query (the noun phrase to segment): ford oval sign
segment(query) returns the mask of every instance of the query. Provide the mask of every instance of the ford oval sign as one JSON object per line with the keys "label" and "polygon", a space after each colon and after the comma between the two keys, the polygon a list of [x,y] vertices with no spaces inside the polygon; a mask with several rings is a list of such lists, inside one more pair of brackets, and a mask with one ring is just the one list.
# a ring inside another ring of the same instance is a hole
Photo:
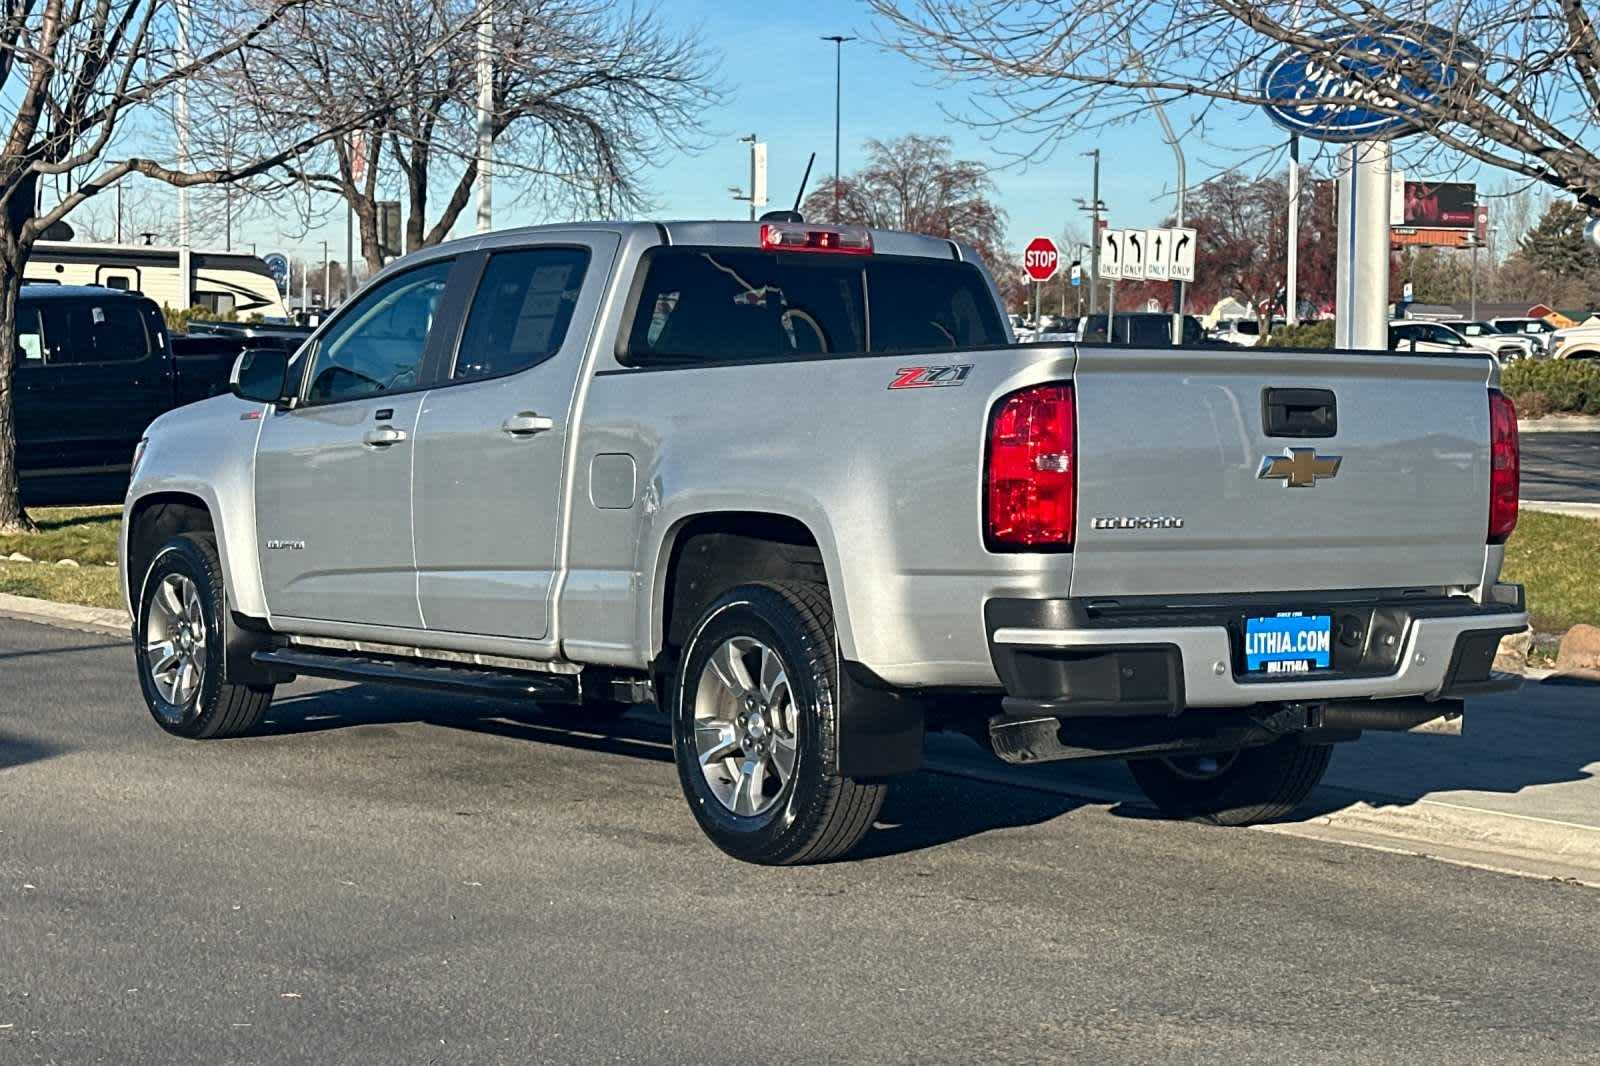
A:
{"label": "ford oval sign", "polygon": [[[1393,32],[1336,32],[1323,38],[1337,54],[1311,55],[1292,49],[1280,55],[1265,72],[1260,83],[1268,115],[1276,124],[1302,136],[1331,141],[1381,140],[1419,131],[1421,119],[1416,102],[1429,102],[1456,85],[1457,68],[1445,61],[1426,27],[1418,27],[1415,36]],[[1395,69],[1405,60],[1427,73],[1420,81]]]}

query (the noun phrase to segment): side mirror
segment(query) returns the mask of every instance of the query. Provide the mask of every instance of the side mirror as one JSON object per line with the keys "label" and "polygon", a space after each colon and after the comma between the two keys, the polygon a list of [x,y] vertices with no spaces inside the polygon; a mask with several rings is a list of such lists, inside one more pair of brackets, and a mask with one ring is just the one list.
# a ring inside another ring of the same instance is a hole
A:
{"label": "side mirror", "polygon": [[250,402],[280,404],[285,400],[289,355],[280,349],[266,348],[251,348],[241,353],[236,360],[230,376],[229,387],[234,395]]}

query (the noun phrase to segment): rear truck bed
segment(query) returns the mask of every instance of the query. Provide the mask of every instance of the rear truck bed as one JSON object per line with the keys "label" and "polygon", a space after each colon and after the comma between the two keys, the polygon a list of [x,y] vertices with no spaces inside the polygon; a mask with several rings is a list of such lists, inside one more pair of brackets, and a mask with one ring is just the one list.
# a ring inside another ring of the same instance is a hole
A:
{"label": "rear truck bed", "polygon": [[1350,738],[1365,728],[1411,729],[1440,719],[1458,724],[1465,696],[1516,684],[1490,670],[1499,640],[1528,622],[1520,587],[1497,583],[1504,542],[1516,517],[1516,423],[1488,358],[1400,358],[1390,354],[1116,350],[1081,348],[1072,385],[1073,537],[1028,547],[1071,553],[1070,595],[1052,599],[990,598],[983,621],[993,661],[1006,693],[990,733],[997,754],[1012,761],[1231,750],[1294,735],[1311,743]]}

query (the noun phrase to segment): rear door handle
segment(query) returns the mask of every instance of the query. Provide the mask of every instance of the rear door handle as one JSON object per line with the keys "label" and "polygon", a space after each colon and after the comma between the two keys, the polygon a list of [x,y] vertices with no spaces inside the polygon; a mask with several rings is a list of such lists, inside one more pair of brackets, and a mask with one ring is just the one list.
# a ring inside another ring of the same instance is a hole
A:
{"label": "rear door handle", "polygon": [[368,431],[363,438],[364,445],[375,448],[385,448],[404,441],[408,438],[405,431],[389,426],[381,426]]}
{"label": "rear door handle", "polygon": [[532,412],[521,412],[506,419],[502,424],[502,430],[507,434],[518,437],[527,437],[551,430],[554,426],[553,418],[538,415]]}

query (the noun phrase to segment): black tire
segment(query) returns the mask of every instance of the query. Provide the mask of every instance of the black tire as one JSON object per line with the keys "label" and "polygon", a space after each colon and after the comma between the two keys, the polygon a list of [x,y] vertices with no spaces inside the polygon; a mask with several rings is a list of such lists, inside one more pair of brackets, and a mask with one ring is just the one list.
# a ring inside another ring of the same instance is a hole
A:
{"label": "black tire", "polygon": [[[134,653],[142,693],[154,720],[168,733],[190,739],[213,739],[239,736],[255,728],[263,718],[273,697],[273,686],[234,685],[224,680],[225,642],[222,621],[226,616],[225,587],[219,558],[210,534],[184,533],[166,542],[155,554],[142,582],[135,616]],[[197,591],[205,642],[198,693],[181,704],[164,696],[156,681],[151,658],[146,652],[154,602],[165,580],[173,574],[188,580]]]}
{"label": "black tire", "polygon": [[1184,760],[1150,759],[1129,761],[1129,770],[1142,791],[1167,816],[1227,826],[1245,826],[1286,817],[1304,800],[1325,773],[1331,757],[1332,745],[1302,745],[1291,738],[1269,745],[1213,757],[1220,763],[1216,772],[1207,774],[1184,768]]}
{"label": "black tire", "polygon": [[[860,782],[837,774],[838,700],[836,640],[827,588],[819,583],[794,581],[737,586],[714,601],[692,627],[669,690],[674,753],[684,794],[699,825],[714,844],[729,855],[754,864],[781,865],[824,862],[841,857],[857,845],[873,825],[887,792],[887,784]],[[770,806],[756,814],[736,814],[713,790],[701,765],[695,739],[695,700],[712,655],[733,638],[752,638],[776,652],[788,681],[795,755],[791,775],[770,798]]]}

